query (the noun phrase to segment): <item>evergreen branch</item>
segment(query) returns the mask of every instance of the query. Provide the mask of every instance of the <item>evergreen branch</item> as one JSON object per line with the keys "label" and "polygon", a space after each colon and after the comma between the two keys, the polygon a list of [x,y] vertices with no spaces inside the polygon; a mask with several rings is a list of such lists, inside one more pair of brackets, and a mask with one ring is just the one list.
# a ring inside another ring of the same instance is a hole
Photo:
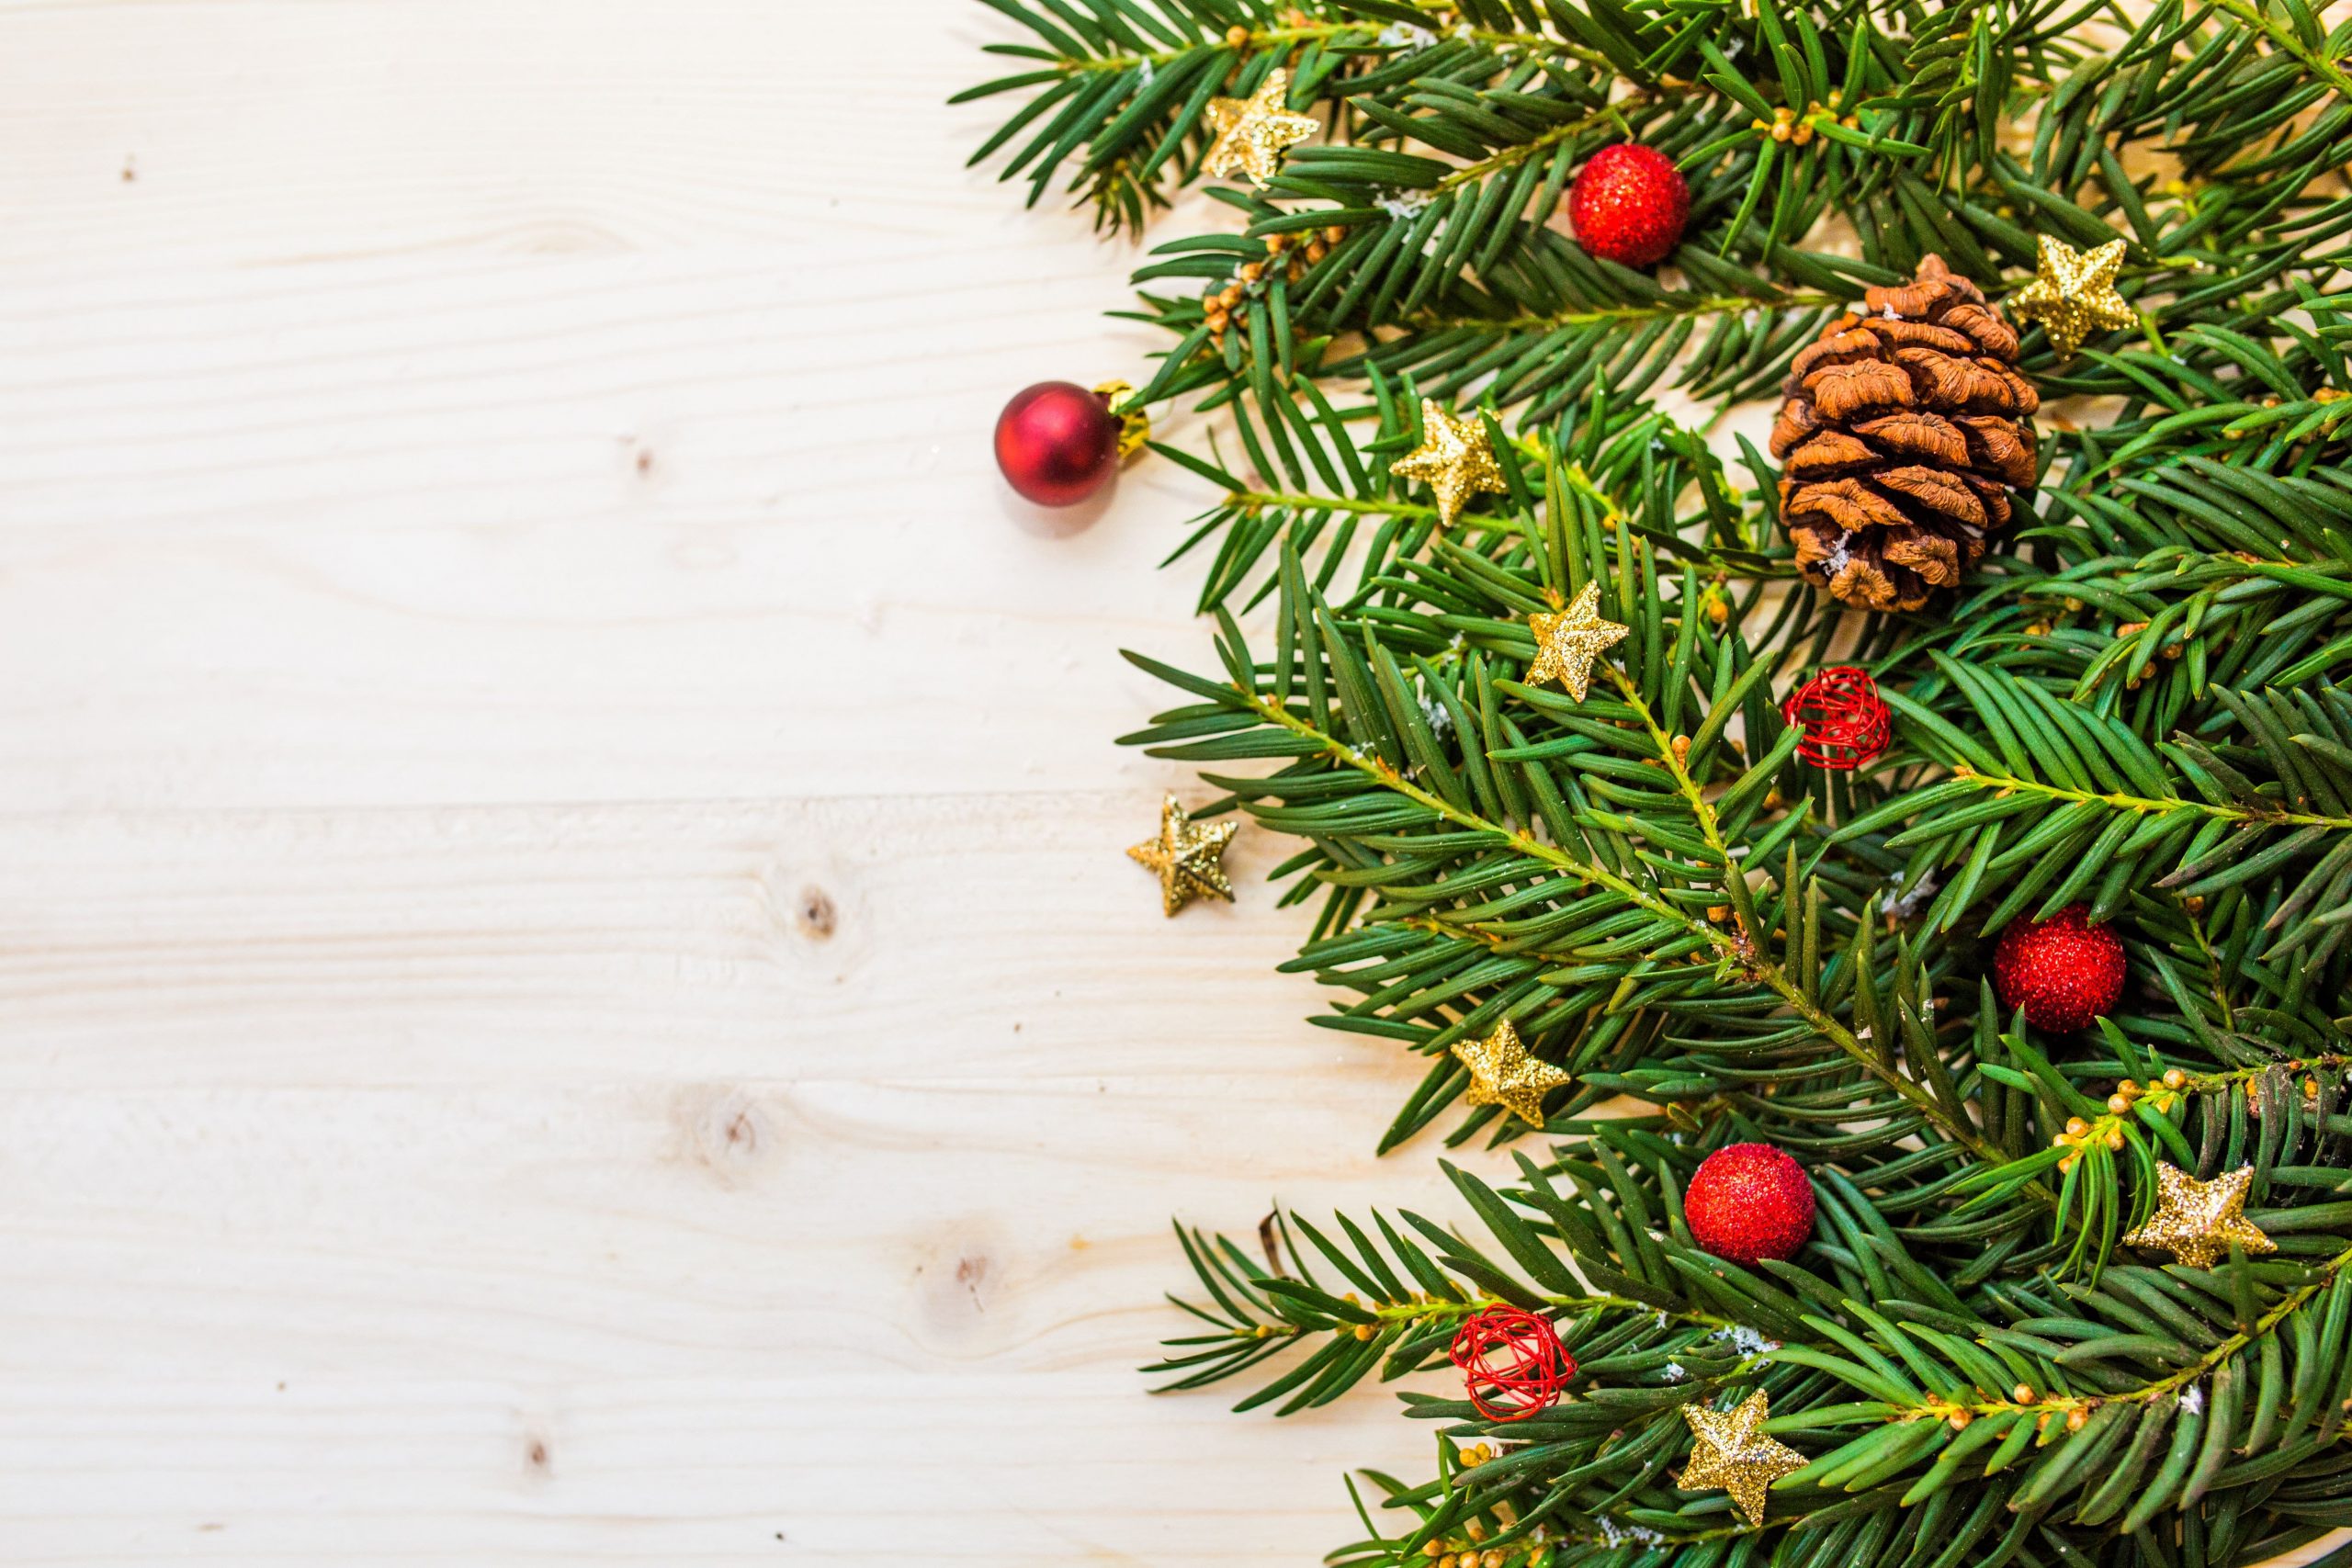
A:
{"label": "evergreen branch", "polygon": [[1244,690],[1239,694],[1260,718],[1312,743],[1326,760],[1357,772],[1446,822],[1474,833],[1491,836],[1512,850],[1583,886],[1601,888],[1690,935],[1701,935],[1728,957],[1736,955],[1727,938],[1630,879],[1597,863],[1578,859],[1525,831],[1489,821],[1413,784],[1379,755],[1366,755],[1312,722]]}
{"label": "evergreen branch", "polygon": [[[1357,773],[1443,823],[1584,886],[1600,889],[1702,947],[1747,983],[1765,987],[1805,1024],[1903,1099],[1907,1108],[1945,1137],[1985,1159],[1997,1154],[1964,1119],[1895,1066],[1892,1058],[1867,1046],[1767,954],[1736,858],[1724,844],[1713,806],[1687,767],[1688,747],[1679,748],[1656,722],[1634,684],[1612,671],[1623,699],[1648,730],[1662,762],[1690,803],[1710,849],[1719,886],[1743,918],[1737,931],[1727,932],[1622,873],[1479,814],[1411,781],[1385,756],[1361,749],[1283,704],[1237,682],[1218,692],[1218,702],[1294,736],[1304,747],[1284,754],[1312,756]],[[1150,669],[1150,663],[1131,653],[1128,658]]]}
{"label": "evergreen branch", "polygon": [[[1187,1242],[1205,1287],[1224,1300],[1219,1276],[1246,1275],[1276,1319],[1219,1318],[1224,1347],[1182,1338],[1165,1367],[1193,1384],[1256,1365],[1268,1343],[1323,1347],[1242,1403],[1248,1407],[1286,1393],[1285,1410],[1331,1399],[1377,1367],[1386,1378],[1434,1368],[1458,1323],[1506,1303],[1553,1317],[1579,1365],[1580,1397],[1522,1422],[1489,1423],[1461,1401],[1408,1393],[1408,1414],[1448,1422],[1453,1469],[1430,1488],[1392,1488],[1390,1503],[1414,1508],[1420,1523],[1390,1545],[1396,1562],[1498,1506],[1531,1524],[1577,1495],[1574,1511],[1688,1543],[1717,1535],[1650,1487],[1664,1478],[1655,1470],[1601,1497],[1582,1491],[1610,1465],[1676,1442],[1682,1403],[1768,1387],[1780,1438],[1836,1442],[1776,1486],[1775,1529],[1799,1540],[1847,1515],[1857,1494],[1934,1510],[1949,1505],[1965,1456],[1991,1457],[1984,1475],[2033,1517],[2068,1506],[2075,1522],[2094,1525],[2131,1509],[2124,1528],[2309,1463],[2335,1436],[2327,1389],[2348,1375],[2337,1359],[2352,1249],[2333,1248],[2311,1264],[2238,1261],[2211,1271],[2126,1268],[2058,1295],[1995,1283],[1962,1296],[1873,1224],[1860,1190],[1833,1176],[1823,1190],[1828,1237],[1808,1262],[1743,1270],[1690,1251],[1675,1186],[1641,1180],[1697,1157],[1623,1122],[1588,1124],[1583,1141],[1548,1168],[1520,1159],[1523,1187],[1500,1195],[1464,1171],[1448,1170],[1499,1255],[1412,1214],[1406,1232],[1375,1220],[1384,1247],[1342,1216],[1337,1238],[1295,1219],[1272,1224],[1286,1239],[1294,1228],[1373,1301],[1317,1286],[1294,1239],[1284,1271],[1271,1241],[1265,1270],[1227,1243]],[[2174,1444],[2164,1464],[2152,1446],[2116,1470],[2099,1467],[2122,1429]],[[1474,1433],[1517,1440],[1506,1453],[1453,1447]],[[1676,1235],[1648,1234],[1661,1201]],[[1554,1177],[1571,1178],[1585,1201],[1571,1205]],[[2309,1314],[2325,1303],[2329,1325],[2313,1330]],[[2335,1204],[2334,1224],[2352,1224],[2352,1204]]]}
{"label": "evergreen branch", "polygon": [[[1618,105],[1608,105],[1578,118],[1564,121],[1539,131],[1525,140],[1502,145],[1485,156],[1453,168],[1437,177],[1427,188],[1432,196],[1450,196],[1464,187],[1476,187],[1492,176],[1513,170],[1601,128],[1623,125],[1625,111]],[[1667,97],[1685,87],[1662,94]]]}
{"label": "evergreen branch", "polygon": [[2264,9],[2245,0],[2210,0],[2214,8],[2262,35],[2272,48],[2295,61],[2305,73],[2326,85],[2336,96],[2352,103],[2352,72],[2347,72],[2339,61],[2306,45],[2291,27],[2269,16]]}
{"label": "evergreen branch", "polygon": [[[1302,21],[1252,28],[1238,22],[1220,35],[1219,45],[1238,51],[1291,48],[1301,44],[1358,42],[1371,28],[1361,17],[1331,21]],[[1447,27],[1447,37],[1488,47],[1555,56],[1606,67],[1609,58],[1600,51],[1553,38],[1540,31],[1474,27],[1464,24]],[[1185,60],[1196,46],[1184,46],[1158,51],[1101,56],[1084,55],[1064,58],[1057,63],[1066,71],[1122,71],[1142,63],[1161,67]],[[1431,24],[1442,24],[1459,8],[1450,0],[1392,0],[1395,5],[1418,12]],[[1410,42],[1383,46],[1393,49],[1414,47]]]}
{"label": "evergreen branch", "polygon": [[[1221,533],[1226,537],[1204,581],[1200,605],[1204,611],[1243,596],[1252,604],[1277,586],[1275,574],[1251,584],[1259,563],[1286,548],[1322,553],[1321,589],[1367,519],[1380,521],[1348,607],[1357,609],[1380,582],[1442,539],[1438,508],[1408,498],[1386,463],[1420,441],[1419,405],[1374,372],[1372,408],[1343,412],[1308,387],[1302,405],[1281,396],[1262,405],[1272,413],[1261,427],[1239,406],[1234,410],[1237,434],[1261,474],[1280,468],[1295,489],[1250,482],[1220,465],[1170,447],[1154,447],[1225,491],[1222,501],[1193,519],[1193,534],[1169,558],[1174,561]],[[1566,426],[1495,444],[1496,457],[1516,470],[1516,482],[1492,507],[1474,505],[1455,522],[1456,535],[1535,539],[1551,500],[1592,513],[1605,534],[1627,528],[1661,550],[1704,566],[1718,582],[1785,579],[1793,572],[1786,556],[1759,553],[1750,542],[1757,524],[1734,510],[1723,468],[1695,434],[1651,410],[1621,416],[1600,407],[1570,434]],[[1680,537],[1679,507],[1690,494],[1720,523],[1702,543]],[[1349,427],[1370,414],[1379,428],[1361,441]]]}
{"label": "evergreen branch", "polygon": [[[1038,184],[1064,159],[1119,221],[1198,166],[1200,107],[1282,67],[1332,127],[1260,190],[1217,189],[1242,229],[1172,240],[1138,274],[1199,295],[1143,300],[1170,344],[1147,394],[1227,414],[1247,462],[1166,451],[1219,490],[1194,532],[1224,680],[1137,660],[1189,694],[1135,739],[1201,765],[1271,764],[1263,776],[1204,775],[1270,829],[1299,836],[1283,901],[1319,900],[1297,969],[1347,993],[1318,1023],[1403,1043],[1431,1060],[1383,1146],[1425,1127],[1461,1090],[1449,1044],[1505,1020],[1574,1077],[1506,1192],[1455,1173],[1480,1232],[1420,1220],[1292,1231],[1342,1282],[1192,1235],[1207,1328],[1162,1364],[1185,1387],[1265,1367],[1249,1404],[1321,1404],[1365,1378],[1434,1370],[1464,1320],[1505,1302],[1551,1316],[1584,1368],[1569,1401],[1504,1429],[1457,1399],[1407,1393],[1407,1413],[1442,1425],[1433,1480],[1371,1479],[1393,1518],[1334,1557],[1348,1568],[2236,1568],[2352,1517],[2341,1412],[2352,1391],[2352,1131],[2341,1071],[2352,1051],[2352,695],[2329,683],[2352,657],[2352,319],[2349,49],[2295,0],[2165,0],[2129,18],[2093,0],[1876,10],[1849,0],[1676,8],[1652,0],[1463,0],[1454,31],[1417,1],[1310,0],[1294,20],[1251,0],[1005,0],[1045,27],[1010,161]],[[1662,384],[1720,400],[1762,394],[1848,302],[1933,250],[1998,293],[2043,236],[2128,245],[2120,285],[2142,321],[2064,363],[2035,335],[2024,364],[2048,399],[2103,398],[2098,423],[2045,428],[2037,518],[2008,532],[1950,615],[1853,621],[1767,585],[1793,568],[1774,530],[1771,465],[1749,449],[1740,490],[1703,440],[1645,404]],[[2132,957],[2125,996],[2092,1038],[2003,1029],[1984,937],[2072,901],[2119,928]],[[1621,137],[1661,146],[1690,180],[1693,219],[1668,282],[1593,261],[1556,224],[1555,202],[1584,156]],[[1813,1245],[1790,1262],[1740,1269],[1694,1246],[1681,1192],[1705,1150],[1761,1138],[1798,1154],[1821,1202]],[[1762,1532],[1673,1482],[1684,1402],[1760,1389],[1809,1468],[1782,1483]],[[2115,1256],[2163,1160],[2205,1172],[2243,1168],[2277,1257],[2159,1270]],[[1868,667],[1898,716],[1887,752],[1851,774],[1800,765],[1775,705],[1804,671],[1834,660]],[[1507,489],[1451,528],[1386,464],[1418,441],[1420,397],[1482,408]],[[1521,617],[1593,580],[1632,631],[1589,703],[1510,679],[1528,655]],[[1231,615],[1276,593],[1272,660],[1250,654]],[[1798,248],[1831,215],[1851,223],[1859,261]],[[1657,1108],[1620,1121],[1584,1118],[1618,1093]],[[1355,377],[1370,398],[1343,414],[1327,390]],[[1518,1129],[1482,1110],[1452,1140]]]}
{"label": "evergreen branch", "polygon": [[2234,824],[2320,829],[2330,831],[2352,831],[2352,816],[2330,815],[2230,802],[2219,803],[2170,796],[2146,798],[2125,793],[2072,789],[2034,779],[2011,777],[1997,772],[1979,772],[1964,762],[1954,768],[1952,777],[1981,789],[2077,804],[2096,803],[2124,813],[2158,817],[2181,813],[2198,814]]}
{"label": "evergreen branch", "polygon": [[1752,979],[1767,987],[1793,1012],[1866,1072],[1903,1098],[1911,1110],[1947,1138],[1984,1160],[1999,1157],[1971,1123],[1894,1066],[1890,1058],[1868,1047],[1792,979],[1784,968],[1765,957],[1769,933],[1760,930],[1737,857],[1724,840],[1713,804],[1685,764],[1690,744],[1680,745],[1659,726],[1634,683],[1611,669],[1622,696],[1648,731],[1665,767],[1686,800],[1706,842],[1723,870],[1722,885],[1739,927],[1728,937],[1705,925],[1724,958],[1738,964]]}
{"label": "evergreen branch", "polygon": [[[2352,697],[2335,688],[2257,702],[2216,687],[2211,694],[2255,744],[2239,747],[2182,734],[2153,750],[2120,721],[2051,696],[2041,685],[1997,669],[1977,671],[1938,652],[1934,667],[1984,723],[1982,742],[1962,736],[1918,695],[1891,694],[1914,745],[1947,775],[1943,781],[1864,813],[1838,830],[1840,839],[1855,840],[1909,819],[1914,824],[1883,840],[1885,849],[1911,851],[1910,877],[1968,860],[1988,874],[2018,869],[1985,924],[1991,930],[2030,909],[2041,919],[2088,894],[2094,915],[2104,919],[2146,882],[2199,897],[2297,868],[2269,921],[2288,947],[2314,940],[2322,958],[2343,939],[2318,922],[2352,887],[2352,840],[2330,838],[2352,829]],[[1935,919],[1946,930],[1992,888],[1990,874],[1953,885],[1939,901]],[[2097,684],[2095,663],[2077,686]],[[2260,785],[2246,772],[2270,773]]]}
{"label": "evergreen branch", "polygon": [[2314,1303],[2352,1262],[2352,1247],[2333,1255],[2311,1272],[2306,1281],[2285,1293],[2251,1324],[2240,1326],[2177,1370],[2119,1392],[2092,1394],[2063,1393],[2026,1398],[1965,1400],[1925,1399],[1916,1408],[1917,1416],[1949,1421],[1959,1416],[1961,1427],[1981,1416],[2019,1416],[2041,1419],[2052,1413],[2066,1417],[2078,1409],[2086,1413],[2105,1405],[2140,1404],[2175,1396],[2213,1376],[2223,1366],[2275,1332],[2290,1317]]}
{"label": "evergreen branch", "polygon": [[1851,301],[1827,293],[1797,291],[1771,298],[1749,294],[1706,295],[1671,302],[1645,300],[1581,309],[1568,309],[1544,315],[1528,314],[1496,316],[1424,312],[1405,318],[1399,324],[1409,332],[1547,333],[1566,328],[1642,323],[1753,311],[1764,306],[1803,310],[1843,309]]}

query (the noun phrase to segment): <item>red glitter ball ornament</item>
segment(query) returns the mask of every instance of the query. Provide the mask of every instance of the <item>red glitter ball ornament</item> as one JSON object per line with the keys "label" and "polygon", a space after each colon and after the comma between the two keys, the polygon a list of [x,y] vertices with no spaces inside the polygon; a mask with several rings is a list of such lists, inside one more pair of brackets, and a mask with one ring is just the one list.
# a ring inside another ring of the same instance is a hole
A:
{"label": "red glitter ball ornament", "polygon": [[2107,924],[2087,920],[2087,907],[2077,902],[2041,921],[2013,920],[2002,932],[1994,955],[1994,986],[2005,1009],[2022,1009],[2028,1021],[2038,1028],[2054,1032],[2076,1031],[2112,1009],[2121,995],[2127,966],[2123,942]]}
{"label": "red glitter ball ornament", "polygon": [[1044,506],[1069,506],[1087,499],[1113,479],[1118,470],[1122,422],[1104,395],[1069,382],[1049,381],[1025,388],[1006,404],[995,427],[994,450],[1001,469],[1011,486],[1026,499]]}
{"label": "red glitter ball ornament", "polygon": [[1668,157],[1653,148],[1637,143],[1622,143],[1603,149],[1588,161],[1576,177],[1567,198],[1568,215],[1577,241],[1588,253],[1631,267],[1655,265],[1673,251],[1682,237],[1689,215],[1690,193],[1685,179]]}
{"label": "red glitter ball ornament", "polygon": [[1725,1146],[1704,1158],[1683,1194],[1685,1216],[1695,1241],[1710,1254],[1747,1266],[1767,1258],[1785,1260],[1802,1249],[1813,1232],[1816,1198],[1808,1178],[1793,1157],[1766,1143],[1744,1143]]}
{"label": "red glitter ball ornament", "polygon": [[1870,676],[1860,668],[1840,666],[1824,669],[1798,688],[1784,703],[1782,711],[1788,724],[1803,732],[1796,754],[1801,761],[1825,770],[1849,771],[1875,760],[1885,750],[1891,737],[1891,714]]}
{"label": "red glitter ball ornament", "polygon": [[1507,1422],[1528,1418],[1555,1404],[1577,1366],[1545,1317],[1517,1308],[1498,1306],[1477,1314],[1464,1323],[1450,1345],[1449,1358],[1464,1375],[1467,1395],[1478,1412],[1491,1421]]}

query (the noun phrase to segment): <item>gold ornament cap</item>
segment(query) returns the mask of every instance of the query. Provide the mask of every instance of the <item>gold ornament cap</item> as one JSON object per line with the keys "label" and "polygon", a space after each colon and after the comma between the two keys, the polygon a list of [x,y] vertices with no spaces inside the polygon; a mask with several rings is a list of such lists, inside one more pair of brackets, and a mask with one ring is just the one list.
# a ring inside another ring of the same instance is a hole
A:
{"label": "gold ornament cap", "polygon": [[1232,889],[1220,860],[1238,829],[1237,823],[1227,821],[1205,825],[1193,824],[1173,793],[1163,801],[1160,829],[1157,837],[1128,848],[1128,856],[1157,874],[1161,882],[1164,915],[1172,918],[1194,898],[1207,896],[1232,902]]}
{"label": "gold ornament cap", "polygon": [[2209,1181],[2199,1181],[2168,1162],[2157,1166],[2158,1205],[2146,1223],[2121,1237],[2127,1245],[2169,1249],[2181,1265],[2208,1269],[2229,1254],[2233,1242],[2248,1256],[2275,1252],[2275,1244],[2243,1213],[2254,1173],[2251,1165],[2226,1172]]}
{"label": "gold ornament cap", "polygon": [[1097,384],[1091,390],[1104,398],[1109,411],[1121,420],[1121,429],[1117,445],[1118,457],[1123,462],[1132,457],[1150,439],[1151,432],[1150,422],[1140,402],[1136,400],[1136,388],[1125,379],[1113,379]]}
{"label": "gold ornament cap", "polygon": [[1803,1455],[1760,1432],[1769,1416],[1769,1397],[1758,1388],[1730,1412],[1719,1412],[1696,1403],[1682,1406],[1682,1414],[1695,1438],[1692,1459],[1674,1483],[1681,1490],[1724,1489],[1755,1527],[1764,1524],[1767,1490],[1775,1480],[1804,1468],[1808,1461]]}

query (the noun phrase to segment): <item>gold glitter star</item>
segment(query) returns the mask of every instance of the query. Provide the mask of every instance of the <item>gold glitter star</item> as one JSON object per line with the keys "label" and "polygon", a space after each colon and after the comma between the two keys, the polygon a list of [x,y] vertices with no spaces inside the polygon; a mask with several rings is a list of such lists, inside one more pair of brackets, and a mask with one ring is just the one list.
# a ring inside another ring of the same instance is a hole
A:
{"label": "gold glitter star", "polygon": [[2038,275],[2006,300],[2009,312],[2019,320],[2040,321],[2062,359],[2071,358],[2094,329],[2123,329],[2136,325],[2140,317],[2111,286],[2124,256],[2125,242],[2119,238],[2080,254],[2063,242],[2044,236],[2039,238]]}
{"label": "gold glitter star", "polygon": [[1221,858],[1238,828],[1232,820],[1200,827],[1193,824],[1172,793],[1165,797],[1159,837],[1130,847],[1126,854],[1160,875],[1164,913],[1172,918],[1194,897],[1212,897],[1232,901],[1232,889],[1221,864]]}
{"label": "gold glitter star", "polygon": [[1285,150],[1318,131],[1321,123],[1313,117],[1288,112],[1284,104],[1289,79],[1287,70],[1274,69],[1250,99],[1212,98],[1205,115],[1216,136],[1203,167],[1213,178],[1246,174],[1253,184],[1263,186],[1272,175]]}
{"label": "gold glitter star", "polygon": [[2248,1255],[2273,1253],[2276,1245],[2242,1213],[2253,1175],[2251,1165],[2202,1182],[2166,1162],[2157,1165],[2158,1207],[2146,1223],[2122,1238],[2127,1245],[2168,1248],[2183,1265],[2208,1269],[2227,1255],[2233,1241]]}
{"label": "gold glitter star", "polygon": [[1545,1122],[1541,1104],[1547,1091],[1570,1083],[1569,1075],[1526,1053],[1510,1021],[1505,1020],[1487,1039],[1456,1042],[1452,1054],[1471,1072],[1472,1083],[1464,1099],[1469,1106],[1500,1105],[1537,1128]]}
{"label": "gold glitter star", "polygon": [[1431,399],[1421,400],[1423,445],[1392,462],[1390,471],[1394,476],[1428,482],[1435,497],[1441,526],[1453,526],[1468,500],[1478,491],[1503,493],[1508,491],[1481,419],[1454,420]]}
{"label": "gold glitter star", "polygon": [[1579,703],[1587,695],[1592,665],[1600,654],[1628,635],[1629,627],[1605,620],[1599,614],[1598,583],[1588,581],[1564,615],[1530,614],[1529,625],[1538,642],[1538,654],[1526,671],[1525,682],[1531,684],[1548,679],[1557,679]]}
{"label": "gold glitter star", "polygon": [[1767,1489],[1773,1481],[1804,1467],[1805,1457],[1759,1432],[1769,1415],[1768,1395],[1759,1388],[1730,1412],[1713,1411],[1696,1404],[1683,1406],[1681,1411],[1696,1439],[1691,1461],[1675,1483],[1680,1490],[1726,1489],[1755,1527],[1763,1524]]}

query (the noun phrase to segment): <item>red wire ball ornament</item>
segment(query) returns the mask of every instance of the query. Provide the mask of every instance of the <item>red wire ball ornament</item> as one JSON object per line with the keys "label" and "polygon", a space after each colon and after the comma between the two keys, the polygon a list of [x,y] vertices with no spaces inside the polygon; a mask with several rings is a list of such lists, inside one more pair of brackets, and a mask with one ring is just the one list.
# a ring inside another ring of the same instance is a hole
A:
{"label": "red wire ball ornament", "polygon": [[1528,1418],[1555,1404],[1577,1366],[1545,1317],[1514,1307],[1494,1307],[1472,1316],[1462,1326],[1450,1345],[1449,1359],[1464,1375],[1467,1394],[1475,1408],[1490,1421],[1508,1422]]}
{"label": "red wire ball ornament", "polygon": [[1814,1190],[1802,1167],[1784,1151],[1761,1142],[1731,1145],[1708,1156],[1695,1171],[1684,1192],[1684,1215],[1694,1240],[1709,1254],[1747,1266],[1765,1259],[1786,1260],[1801,1250],[1812,1235],[1817,1205]]}
{"label": "red wire ball ornament", "polygon": [[1994,955],[1994,987],[2005,1009],[2021,1009],[2033,1027],[2053,1032],[2075,1032],[2112,1010],[2120,997],[2126,978],[2127,958],[2122,941],[2109,925],[2087,919],[2087,906],[2076,902],[2042,921],[2013,920],[2002,932]]}
{"label": "red wire ball ornament", "polygon": [[1047,381],[1023,389],[1006,404],[995,427],[994,450],[1001,470],[1012,488],[1028,501],[1048,507],[1070,506],[1090,497],[1115,476],[1119,466],[1122,421],[1104,394],[1065,381]]}
{"label": "red wire ball ornament", "polygon": [[1577,241],[1587,253],[1631,267],[1649,266],[1662,260],[1681,242],[1690,209],[1689,186],[1670,158],[1650,146],[1628,142],[1607,147],[1593,155],[1577,175],[1567,198],[1568,218]]}
{"label": "red wire ball ornament", "polygon": [[1841,666],[1823,669],[1796,690],[1783,704],[1785,720],[1803,733],[1796,754],[1802,761],[1829,771],[1850,771],[1875,760],[1885,749],[1891,738],[1891,713],[1869,674],[1859,668]]}

